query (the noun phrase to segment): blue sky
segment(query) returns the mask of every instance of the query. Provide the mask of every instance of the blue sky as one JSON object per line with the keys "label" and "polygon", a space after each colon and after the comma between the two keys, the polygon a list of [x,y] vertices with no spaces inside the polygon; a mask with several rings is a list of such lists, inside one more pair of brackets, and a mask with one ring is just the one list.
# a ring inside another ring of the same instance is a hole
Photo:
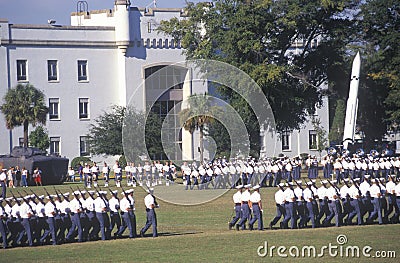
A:
{"label": "blue sky", "polygon": [[[0,18],[7,19],[10,23],[19,24],[47,24],[48,19],[53,19],[57,21],[57,24],[64,25],[70,24],[70,16],[71,12],[75,12],[77,8],[77,4],[78,0],[0,0]],[[109,9],[113,8],[114,0],[86,0],[90,10]],[[157,0],[157,7],[164,8],[181,8],[185,6],[185,0]],[[131,6],[145,7],[151,4],[153,0],[131,0]],[[200,2],[200,0],[189,0],[192,2]]]}

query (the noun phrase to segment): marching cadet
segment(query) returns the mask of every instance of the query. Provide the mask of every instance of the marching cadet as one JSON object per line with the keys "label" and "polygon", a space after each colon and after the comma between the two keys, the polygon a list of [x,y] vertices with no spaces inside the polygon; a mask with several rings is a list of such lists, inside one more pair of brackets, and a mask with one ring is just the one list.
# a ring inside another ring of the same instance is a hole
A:
{"label": "marching cadet", "polygon": [[285,204],[285,216],[282,222],[283,228],[286,229],[288,228],[288,223],[290,219],[291,222],[291,229],[295,229],[297,224],[296,219],[297,221],[296,208],[296,196],[293,188],[293,184],[294,183],[290,182],[286,184],[287,188],[284,192]]}
{"label": "marching cadet", "polygon": [[306,224],[307,220],[306,213],[305,201],[303,195],[302,181],[300,179],[299,181],[295,181],[295,182],[297,186],[294,190],[294,191],[296,198],[296,209],[297,215],[299,219],[298,227],[300,228],[304,228]]}
{"label": "marching cadet", "polygon": [[60,240],[63,235],[65,235],[65,227],[62,223],[61,211],[62,207],[62,198],[60,194],[55,194],[57,195],[53,196],[56,200],[54,202],[56,210],[59,211],[59,212],[54,215],[55,231],[57,235],[57,240]]}
{"label": "marching cadet", "polygon": [[235,213],[235,217],[228,223],[229,229],[230,231],[232,228],[237,222],[241,217],[241,197],[243,186],[244,185],[239,185],[237,186],[236,187],[237,191],[233,196],[234,209]]}
{"label": "marching cadet", "polygon": [[132,175],[132,171],[133,167],[132,167],[131,163],[128,162],[126,166],[125,167],[125,172],[127,184],[127,186],[132,186],[133,184]]}
{"label": "marching cadet", "polygon": [[[400,181],[395,187],[394,192],[396,196],[396,200],[395,213],[393,217],[393,222],[399,223],[400,209]],[[6,210],[7,212],[7,209]]]}
{"label": "marching cadet", "polygon": [[190,176],[192,177],[193,183],[191,187],[191,190],[195,189],[194,188],[194,186],[197,186],[197,190],[201,189],[199,187],[199,172],[198,172],[196,167],[193,167],[193,171],[192,169]]}
{"label": "marching cadet", "polygon": [[35,239],[40,241],[40,237],[42,236],[42,232],[43,232],[46,226],[46,217],[45,208],[44,195],[40,195],[42,196],[38,196],[38,201],[39,201],[36,206],[37,224]]}
{"label": "marching cadet", "polygon": [[[279,183],[278,185],[278,189],[279,189],[275,194],[276,211],[276,215],[269,225],[270,229],[272,229],[275,224],[279,221],[281,217],[285,218],[285,198],[284,191],[285,191],[283,187],[284,187],[284,183]],[[281,228],[283,228],[283,224],[281,222]]]}
{"label": "marching cadet", "polygon": [[[369,174],[365,174],[363,182],[359,184],[359,188],[361,193],[362,199],[362,216],[364,217],[367,212],[371,213],[373,210],[373,206],[371,202],[370,194],[369,190],[370,188],[370,184],[369,180],[370,176]],[[357,177],[354,181],[357,183],[359,182],[358,178]]]}
{"label": "marching cadet", "polygon": [[109,229],[110,235],[115,225],[117,230],[114,234],[114,238],[118,237],[117,236],[117,233],[119,230],[121,226],[121,218],[119,212],[120,207],[120,203],[118,197],[118,191],[117,190],[111,191],[112,195],[111,199],[109,200],[110,218],[110,225]]}
{"label": "marching cadet", "polygon": [[[395,210],[396,204],[396,199],[395,190],[396,184],[392,181],[394,180],[394,176],[389,174],[388,181],[386,184],[386,194],[388,197],[388,209],[387,214],[389,215]],[[389,219],[389,222],[394,223],[393,219],[394,219],[393,217]]]}
{"label": "marching cadet", "polygon": [[[318,189],[317,192],[319,199],[319,212],[316,218],[316,225],[319,226],[321,225],[321,221],[322,218],[325,214],[325,219],[329,216],[330,212],[329,213],[328,200],[327,189],[328,189],[326,185],[328,182],[327,180],[323,180],[322,182],[321,180],[321,185]],[[323,224],[324,224],[324,220],[322,223]]]}
{"label": "marching cadet", "polygon": [[307,217],[304,225],[306,225],[308,221],[310,221],[311,219],[312,228],[315,228],[315,216],[314,211],[313,202],[315,199],[315,197],[311,187],[313,185],[311,181],[310,181],[306,183],[307,185],[307,186],[303,191],[303,197],[306,203],[306,207],[307,211],[306,215],[308,215]]}
{"label": "marching cadet", "polygon": [[33,240],[32,235],[31,224],[29,219],[33,214],[33,212],[28,204],[26,200],[24,200],[24,201],[21,205],[19,211],[21,219],[21,224],[23,228],[19,235],[17,242],[18,243],[22,242],[21,241],[26,233],[28,244],[29,246],[33,246]]}
{"label": "marching cadet", "polygon": [[244,230],[246,221],[249,221],[250,219],[251,214],[250,213],[249,203],[250,199],[250,194],[249,190],[251,186],[252,185],[248,184],[244,186],[245,190],[246,191],[242,192],[241,199],[241,210],[242,212],[241,219],[237,225],[236,226],[236,230],[240,231],[239,230],[240,226],[242,230]]}
{"label": "marching cadet", "polygon": [[141,237],[144,237],[145,232],[147,231],[150,226],[152,226],[152,233],[153,237],[157,237],[158,236],[157,229],[157,221],[156,217],[155,208],[159,207],[153,194],[155,189],[151,188],[150,187],[147,191],[148,193],[144,199],[144,201],[146,208],[146,222],[145,226],[141,229],[140,234]]}
{"label": "marching cadet", "polygon": [[129,194],[134,191],[131,189],[124,192],[122,192],[123,197],[120,201],[120,206],[123,223],[118,231],[116,236],[118,237],[122,237],[122,234],[125,230],[127,227],[129,230],[129,238],[135,238],[136,236],[136,229],[134,228],[132,215],[134,216],[133,212],[134,206],[134,204],[129,197]]}
{"label": "marching cadet", "polygon": [[389,222],[388,219],[388,203],[386,197],[386,187],[384,183],[385,183],[385,178],[380,178],[380,182],[379,186],[381,191],[381,205],[383,222],[386,224]]}
{"label": "marching cadet", "polygon": [[57,244],[56,233],[56,227],[55,218],[54,218],[58,213],[57,214],[57,209],[52,200],[53,196],[47,196],[48,201],[45,206],[46,222],[46,227],[44,232],[40,239],[40,243],[43,244],[48,236],[49,235],[51,234],[52,244],[52,245],[56,245]]}
{"label": "marching cadet", "polygon": [[372,203],[374,208],[373,212],[370,215],[367,220],[368,223],[372,223],[375,218],[378,217],[378,222],[380,225],[383,224],[382,210],[381,203],[381,195],[382,197],[381,190],[379,184],[379,179],[375,178],[374,183],[369,189],[370,194]]}
{"label": "marching cadet", "polygon": [[342,202],[343,210],[343,212],[341,216],[341,222],[346,223],[344,222],[348,221],[343,219],[347,216],[348,217],[352,209],[352,207],[350,203],[350,199],[348,182],[351,181],[347,178],[346,177],[343,181],[344,183],[339,192],[340,192],[340,198]]}
{"label": "marching cadet", "polygon": [[61,218],[61,222],[62,226],[59,231],[58,234],[57,239],[59,243],[61,243],[65,242],[65,237],[72,224],[70,217],[70,212],[71,212],[69,204],[69,197],[70,193],[68,192],[63,194],[64,199],[61,204],[59,210]]}
{"label": "marching cadet", "polygon": [[4,208],[3,207],[2,203],[4,199],[1,196],[0,201],[0,232],[2,239],[3,245],[3,249],[6,249],[8,246],[7,242],[6,225],[4,222],[4,220],[7,220],[7,215]]}
{"label": "marching cadet", "polygon": [[191,170],[187,164],[187,162],[184,162],[181,167],[181,168],[183,179],[185,186],[185,190],[189,190],[187,189],[191,188],[191,177],[190,179]]}
{"label": "marching cadet", "polygon": [[350,198],[350,201],[351,209],[346,221],[347,221],[347,225],[351,225],[352,224],[352,220],[357,214],[357,224],[362,226],[363,222],[363,218],[361,209],[362,205],[362,195],[360,190],[357,186],[355,181],[352,186],[348,188],[348,194]]}
{"label": "marching cadet", "polygon": [[335,218],[335,223],[336,227],[342,226],[341,225],[341,205],[339,200],[340,194],[336,186],[336,181],[331,180],[333,181],[330,181],[331,187],[328,188],[326,192],[328,199],[329,214],[324,221],[324,225],[329,226],[334,216]]}
{"label": "marching cadet", "polygon": [[97,183],[100,172],[100,170],[96,163],[97,162],[94,162],[92,167],[91,168],[91,172],[92,176],[93,186],[96,187],[98,186],[98,183]]}
{"label": "marching cadet", "polygon": [[[87,227],[84,227],[83,232],[84,239],[89,240],[98,240],[99,227],[99,223],[96,217],[95,207],[94,202],[94,191],[87,191],[87,192],[89,196],[85,201],[86,213],[88,221]],[[91,230],[90,232],[89,234],[89,230]]]}
{"label": "marching cadet", "polygon": [[103,165],[102,172],[105,183],[104,186],[107,187],[108,187],[109,181],[110,167],[106,164],[108,163],[104,162],[104,167]]}
{"label": "marching cadet", "polygon": [[85,182],[84,180],[85,184],[84,182],[85,187],[90,188],[91,188],[91,183],[92,179],[90,167],[88,163],[85,163],[85,167],[83,169],[84,178]]}
{"label": "marching cadet", "polygon": [[110,222],[109,218],[107,214],[108,208],[109,205],[105,195],[108,193],[105,191],[97,191],[97,197],[94,201],[94,205],[97,219],[98,220],[101,233],[101,240],[106,240],[110,239],[111,234],[110,233]]}
{"label": "marching cadet", "polygon": [[82,242],[83,240],[83,230],[82,228],[80,214],[83,212],[84,208],[82,203],[79,197],[80,195],[80,191],[75,191],[74,193],[73,191],[74,197],[75,198],[71,200],[69,204],[69,207],[71,211],[71,218],[72,224],[66,237],[66,241],[71,242],[75,237],[74,233],[77,229],[78,237],[78,242]]}
{"label": "marching cadet", "polygon": [[122,175],[122,169],[118,161],[116,161],[113,167],[114,175],[115,177],[116,187],[121,187]]}
{"label": "marching cadet", "polygon": [[250,197],[250,208],[253,212],[253,216],[249,223],[249,226],[250,230],[253,230],[253,226],[256,221],[258,220],[258,230],[263,230],[263,224],[262,211],[263,213],[261,198],[259,191],[260,185],[257,185],[253,187],[253,192]]}

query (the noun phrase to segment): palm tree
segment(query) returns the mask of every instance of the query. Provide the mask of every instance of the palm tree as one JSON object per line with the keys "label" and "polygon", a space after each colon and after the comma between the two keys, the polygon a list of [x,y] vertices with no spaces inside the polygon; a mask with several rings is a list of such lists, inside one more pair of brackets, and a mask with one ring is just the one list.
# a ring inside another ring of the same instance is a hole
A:
{"label": "palm tree", "polygon": [[19,83],[15,88],[10,89],[3,98],[4,104],[0,106],[1,112],[5,115],[6,123],[6,127],[9,129],[13,129],[14,127],[23,125],[24,133],[24,147],[28,147],[28,127],[30,123],[34,126],[39,123],[46,124],[46,115],[48,112],[48,107],[46,107],[44,100],[44,96],[43,92],[37,89],[32,85],[28,84],[24,85]]}
{"label": "palm tree", "polygon": [[204,130],[205,126],[215,121],[214,117],[222,113],[221,107],[212,105],[212,98],[205,93],[204,95],[195,94],[188,97],[187,104],[187,108],[183,109],[179,112],[179,117],[181,126],[186,130],[193,134],[194,131],[198,129],[200,133],[199,143],[200,145],[200,162],[203,163],[204,142],[203,144]]}

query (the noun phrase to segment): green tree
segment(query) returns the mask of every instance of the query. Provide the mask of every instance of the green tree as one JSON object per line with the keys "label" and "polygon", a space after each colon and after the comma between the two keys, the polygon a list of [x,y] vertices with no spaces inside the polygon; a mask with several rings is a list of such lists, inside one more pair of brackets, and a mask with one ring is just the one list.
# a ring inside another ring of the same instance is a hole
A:
{"label": "green tree", "polygon": [[[347,45],[354,40],[352,16],[347,15],[355,4],[350,0],[312,0],[308,1],[296,0],[273,1],[257,0],[250,1],[240,0],[215,0],[212,5],[208,3],[188,3],[185,9],[188,19],[172,19],[161,23],[159,30],[179,40],[184,48],[183,52],[188,59],[212,59],[228,63],[242,70],[255,80],[262,89],[272,108],[278,130],[299,129],[301,125],[315,110],[315,105],[320,106],[322,93],[319,86],[328,81],[329,90],[336,92],[343,90],[343,65],[347,65]],[[251,142],[251,153],[258,153],[260,148],[259,125],[253,112],[243,99],[227,87],[217,86],[218,94],[237,110],[246,124]],[[203,71],[205,75],[216,73]],[[232,76],[227,76],[227,84]]]}
{"label": "green tree", "polygon": [[123,155],[122,136],[122,127],[124,119],[126,108],[121,106],[113,106],[110,112],[104,112],[94,120],[94,123],[90,125],[88,137],[89,137],[90,151],[94,154],[119,155]]}
{"label": "green tree", "polygon": [[[160,136],[161,126],[161,121],[155,114],[151,113],[147,115],[143,112],[137,111],[131,107],[127,108],[120,106],[113,106],[109,112],[105,112],[96,118],[93,124],[90,125],[88,137],[89,136],[90,151],[94,154],[119,155],[125,155],[128,161],[133,161],[146,153],[142,150],[146,149],[151,156],[156,155],[157,157],[162,149]],[[145,141],[140,142],[140,138],[145,138]],[[142,136],[138,136],[144,132],[147,134]]]}
{"label": "green tree", "polygon": [[16,87],[9,89],[3,99],[4,103],[0,107],[1,112],[4,114],[6,122],[6,126],[9,130],[22,125],[24,132],[24,147],[28,147],[28,132],[29,124],[35,126],[39,123],[44,124],[46,123],[46,114],[48,113],[48,109],[45,104],[44,99],[45,97],[42,91],[36,89],[33,85],[29,84],[24,85],[19,83]]}
{"label": "green tree", "polygon": [[335,142],[337,144],[341,144],[343,137],[345,118],[345,113],[346,109],[345,107],[345,103],[343,99],[338,99],[336,102],[336,106],[331,127],[329,134],[329,139],[331,142]]}
{"label": "green tree", "polygon": [[361,47],[364,60],[363,73],[360,92],[360,102],[359,119],[361,128],[369,139],[369,146],[373,146],[375,138],[380,140],[387,131],[387,124],[397,126],[400,122],[400,48],[399,44],[400,40],[400,3],[396,0],[369,0],[362,3],[361,7],[361,11],[358,15],[359,26],[358,37],[362,43]]}
{"label": "green tree", "polygon": [[201,95],[195,94],[189,97],[187,101],[187,108],[182,109],[179,113],[179,117],[181,126],[192,134],[197,130],[199,130],[199,136],[200,158],[200,162],[204,162],[204,144],[203,140],[204,136],[204,130],[206,126],[215,121],[214,117],[220,114],[222,110],[221,107],[213,105],[210,97],[206,94]]}
{"label": "green tree", "polygon": [[315,116],[312,116],[311,118],[311,122],[314,130],[316,131],[317,137],[317,143],[316,148],[320,155],[321,158],[321,155],[322,151],[326,149],[328,146],[328,139],[326,130],[321,124],[321,122],[319,118]]}
{"label": "green tree", "polygon": [[39,125],[30,133],[29,137],[29,141],[31,146],[36,147],[44,151],[45,151],[49,148],[50,144],[50,140],[48,134],[48,132],[43,126]]}

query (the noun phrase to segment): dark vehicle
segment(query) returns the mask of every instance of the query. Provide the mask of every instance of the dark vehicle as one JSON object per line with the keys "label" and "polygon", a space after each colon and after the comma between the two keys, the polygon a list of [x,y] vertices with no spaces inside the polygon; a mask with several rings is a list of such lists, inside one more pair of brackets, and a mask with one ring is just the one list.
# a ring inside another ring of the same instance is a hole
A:
{"label": "dark vehicle", "polygon": [[62,184],[66,179],[67,172],[69,160],[68,158],[64,158],[52,155],[48,155],[43,151],[39,149],[30,147],[26,148],[17,146],[18,147],[14,147],[10,155],[0,155],[0,163],[4,168],[15,167],[15,166],[24,167],[29,171],[29,177],[28,184],[31,185],[35,185],[35,184],[32,178],[33,171],[38,167],[42,171],[42,175],[41,177],[43,186],[44,185]]}

